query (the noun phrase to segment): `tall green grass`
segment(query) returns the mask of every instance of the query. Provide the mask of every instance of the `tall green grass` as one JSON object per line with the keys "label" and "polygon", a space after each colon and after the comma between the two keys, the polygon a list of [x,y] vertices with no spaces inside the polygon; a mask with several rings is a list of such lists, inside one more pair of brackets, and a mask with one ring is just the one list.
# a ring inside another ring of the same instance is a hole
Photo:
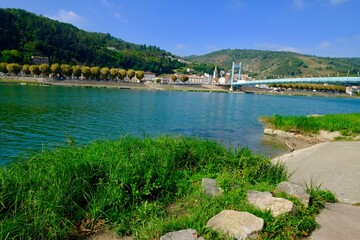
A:
{"label": "tall green grass", "polygon": [[[104,226],[114,229],[121,235],[131,235],[139,239],[157,239],[166,232],[186,228],[195,228],[207,239],[228,239],[206,228],[206,223],[210,218],[224,209],[231,209],[249,211],[270,221],[274,221],[267,213],[263,213],[249,205],[245,199],[246,191],[252,189],[272,191],[279,182],[288,178],[284,166],[272,164],[268,158],[260,155],[255,155],[248,149],[228,149],[214,142],[186,137],[172,137],[164,136],[154,139],[148,138],[140,139],[127,136],[118,140],[96,142],[86,146],[69,146],[35,155],[25,160],[20,160],[0,169],[0,239],[80,239]],[[212,199],[201,192],[201,180],[204,176],[217,179],[225,193],[221,196]],[[290,226],[288,224],[276,225],[277,233],[263,233],[264,238],[280,236]],[[303,217],[288,215],[293,222],[293,229],[304,228],[309,222],[305,220],[305,225],[299,221]],[[303,236],[302,231],[290,231],[291,237]],[[305,209],[302,214],[313,220],[313,214]],[[310,232],[316,225],[310,221]]]}
{"label": "tall green grass", "polygon": [[297,132],[305,134],[317,133],[321,130],[326,130],[331,132],[336,131],[340,131],[344,135],[356,135],[360,133],[360,113],[353,113],[349,114],[329,114],[321,116],[314,117],[298,116],[282,116],[278,115],[270,116],[265,116],[259,119],[265,124],[265,127],[277,129],[292,132]]}

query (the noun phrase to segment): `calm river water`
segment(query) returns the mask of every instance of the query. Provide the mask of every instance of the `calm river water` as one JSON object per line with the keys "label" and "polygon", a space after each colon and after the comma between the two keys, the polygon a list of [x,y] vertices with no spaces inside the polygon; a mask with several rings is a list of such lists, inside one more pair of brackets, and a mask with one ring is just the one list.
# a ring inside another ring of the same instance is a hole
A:
{"label": "calm river water", "polygon": [[295,115],[360,112],[360,99],[325,98],[317,97],[275,96],[239,94],[184,92],[152,91],[122,90],[118,89],[67,87],[46,86],[0,85],[0,162],[4,163],[13,159],[17,156],[55,147],[65,145],[67,135],[75,139],[76,143],[82,144],[101,139],[115,139],[128,134],[139,137],[148,136],[155,137],[163,134],[174,135],[182,134],[212,139],[229,146],[247,146],[258,152],[273,156],[285,150],[282,146],[275,145],[264,139],[262,125],[258,120],[259,116],[276,114]]}

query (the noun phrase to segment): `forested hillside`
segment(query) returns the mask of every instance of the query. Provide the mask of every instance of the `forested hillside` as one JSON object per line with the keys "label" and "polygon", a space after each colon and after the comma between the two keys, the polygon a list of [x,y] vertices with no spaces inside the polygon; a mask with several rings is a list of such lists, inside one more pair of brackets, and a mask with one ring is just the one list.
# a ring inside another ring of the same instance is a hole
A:
{"label": "forested hillside", "polygon": [[238,49],[232,50],[228,49],[226,50],[222,50],[199,56],[189,56],[186,59],[195,63],[209,64],[209,63],[218,65],[222,68],[229,70],[231,67],[232,62],[242,62],[243,72],[255,78],[274,78],[290,76],[309,76],[348,75],[356,75],[360,70],[360,58],[328,58],[305,55],[289,52],[264,51],[258,50],[244,50]]}
{"label": "forested hillside", "polygon": [[130,68],[158,73],[171,73],[175,69],[180,68],[184,65],[172,57],[172,54],[158,48],[160,47],[133,44],[113,37],[109,34],[87,32],[79,29],[70,24],[63,23],[19,9],[0,9],[0,62],[14,62],[22,64],[30,63],[32,55],[49,57],[51,63],[63,63],[75,65],[102,66],[128,69]]}

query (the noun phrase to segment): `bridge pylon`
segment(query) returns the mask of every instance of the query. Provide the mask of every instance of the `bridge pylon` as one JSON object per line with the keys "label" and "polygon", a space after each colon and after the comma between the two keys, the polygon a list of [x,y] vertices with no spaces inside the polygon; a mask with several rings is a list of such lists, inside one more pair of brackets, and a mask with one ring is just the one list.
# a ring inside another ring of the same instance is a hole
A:
{"label": "bridge pylon", "polygon": [[234,78],[235,74],[235,70],[238,69],[238,79],[236,80],[240,81],[241,80],[241,76],[242,66],[241,61],[239,64],[235,64],[235,62],[232,63],[231,79],[231,85],[230,89],[231,91],[233,90]]}

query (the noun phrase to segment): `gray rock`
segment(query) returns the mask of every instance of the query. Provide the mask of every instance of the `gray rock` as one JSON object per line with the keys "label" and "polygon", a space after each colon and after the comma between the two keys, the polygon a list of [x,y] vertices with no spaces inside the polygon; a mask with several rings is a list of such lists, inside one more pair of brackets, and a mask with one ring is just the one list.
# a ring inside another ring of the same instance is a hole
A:
{"label": "gray rock", "polygon": [[207,178],[203,178],[202,181],[202,186],[203,192],[209,195],[214,197],[219,195],[224,191],[219,187],[217,186],[217,182],[216,180]]}
{"label": "gray rock", "polygon": [[307,193],[302,185],[289,182],[285,181],[282,182],[278,184],[277,191],[279,192],[283,192],[291,196],[298,198],[302,204],[306,207],[308,207],[309,202],[310,198],[310,195]]}
{"label": "gray rock", "polygon": [[274,134],[279,136],[282,137],[286,138],[291,136],[294,135],[287,132],[280,130],[274,130]]}
{"label": "gray rock", "polygon": [[274,133],[273,129],[264,129],[264,134],[269,135],[274,135]]}
{"label": "gray rock", "polygon": [[260,232],[263,228],[264,223],[263,219],[257,217],[247,212],[240,212],[232,210],[224,210],[210,219],[207,223],[206,227],[211,228],[216,231],[223,232],[227,234],[231,237],[233,237],[239,240],[251,238],[253,239],[257,238],[258,232]]}
{"label": "gray rock", "polygon": [[277,216],[290,212],[296,212],[296,211],[292,202],[286,199],[282,198],[276,198],[272,197],[271,193],[267,192],[252,191],[248,191],[247,195],[247,199],[249,203],[261,209],[262,210],[270,210],[271,214],[276,217]]}
{"label": "gray rock", "polygon": [[160,240],[204,240],[204,238],[199,235],[196,230],[190,229],[185,229],[187,230],[182,230],[174,232],[167,233],[161,237],[160,236]]}

